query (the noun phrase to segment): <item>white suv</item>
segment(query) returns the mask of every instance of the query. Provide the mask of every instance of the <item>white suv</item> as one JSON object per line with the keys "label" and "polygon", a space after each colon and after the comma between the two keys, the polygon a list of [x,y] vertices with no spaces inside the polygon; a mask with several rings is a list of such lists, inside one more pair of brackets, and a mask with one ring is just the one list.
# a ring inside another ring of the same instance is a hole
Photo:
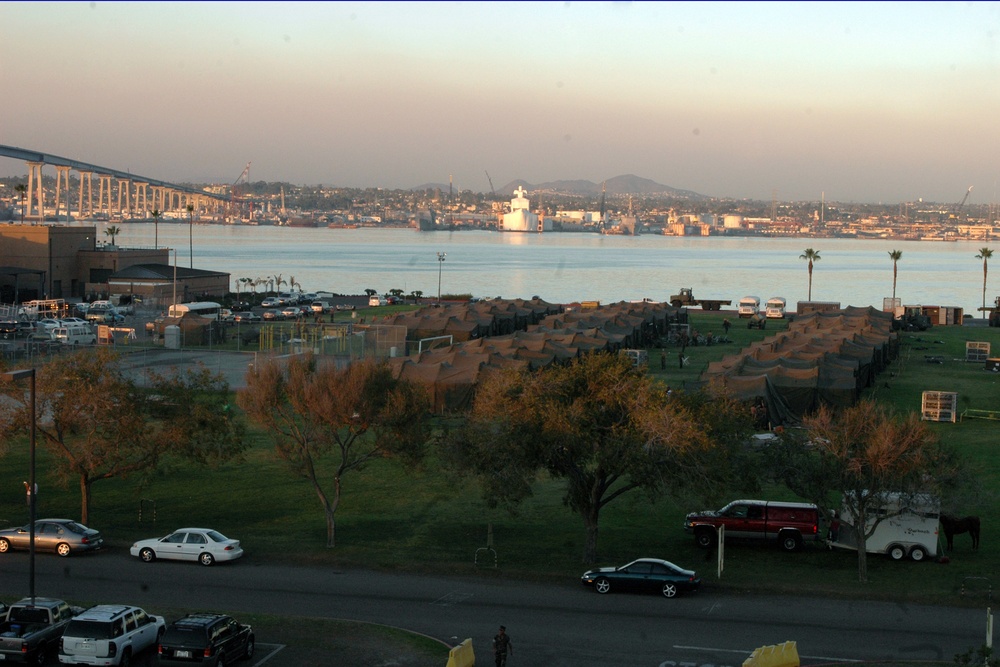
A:
{"label": "white suv", "polygon": [[128,666],[134,655],[150,647],[156,646],[165,629],[165,618],[158,616],[150,615],[138,607],[123,605],[97,605],[74,617],[66,627],[60,643],[59,662],[65,664],[102,665]]}

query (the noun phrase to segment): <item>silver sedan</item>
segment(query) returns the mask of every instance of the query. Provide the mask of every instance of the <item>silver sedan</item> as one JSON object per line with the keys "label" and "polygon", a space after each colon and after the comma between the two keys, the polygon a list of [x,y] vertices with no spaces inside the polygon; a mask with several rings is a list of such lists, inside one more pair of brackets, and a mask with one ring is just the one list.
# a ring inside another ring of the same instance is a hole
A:
{"label": "silver sedan", "polygon": [[[73,553],[100,549],[103,545],[103,539],[100,532],[68,519],[42,519],[35,522],[35,551],[51,551],[65,558]],[[30,524],[17,528],[12,528],[0,531],[0,554],[13,549],[21,549],[26,550],[30,548]]]}

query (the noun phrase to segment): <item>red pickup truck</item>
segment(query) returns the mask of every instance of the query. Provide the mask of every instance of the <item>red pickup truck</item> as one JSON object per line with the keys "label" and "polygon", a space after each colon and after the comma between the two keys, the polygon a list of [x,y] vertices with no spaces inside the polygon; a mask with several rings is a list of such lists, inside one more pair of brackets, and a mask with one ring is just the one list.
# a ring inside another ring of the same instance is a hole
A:
{"label": "red pickup truck", "polygon": [[760,500],[736,500],[717,511],[694,512],[687,515],[684,526],[686,532],[693,533],[697,544],[707,548],[716,543],[719,528],[724,527],[725,538],[776,541],[785,551],[795,551],[801,548],[805,539],[819,539],[819,511],[816,505],[803,503],[766,501]]}

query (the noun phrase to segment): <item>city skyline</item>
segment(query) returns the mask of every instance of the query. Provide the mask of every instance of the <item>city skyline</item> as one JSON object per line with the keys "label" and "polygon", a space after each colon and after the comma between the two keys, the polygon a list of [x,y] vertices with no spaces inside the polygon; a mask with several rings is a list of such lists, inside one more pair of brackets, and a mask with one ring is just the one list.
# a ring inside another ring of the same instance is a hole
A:
{"label": "city skyline", "polygon": [[[969,205],[996,201],[998,130],[992,114],[1000,95],[1000,3],[394,3],[88,3],[5,3],[0,30],[4,51],[0,82],[8,102],[0,108],[1,142],[175,182],[233,182],[251,161],[250,179],[347,187],[412,188],[430,181],[483,192],[512,181],[601,180],[627,173],[712,197],[787,201],[958,202],[973,184]],[[0,157],[0,177],[27,174],[24,162]]]}

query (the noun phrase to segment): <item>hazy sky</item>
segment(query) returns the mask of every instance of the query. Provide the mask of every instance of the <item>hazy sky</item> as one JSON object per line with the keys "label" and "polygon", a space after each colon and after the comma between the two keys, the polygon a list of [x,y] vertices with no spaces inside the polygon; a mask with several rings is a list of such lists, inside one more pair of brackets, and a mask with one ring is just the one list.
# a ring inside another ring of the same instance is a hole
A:
{"label": "hazy sky", "polygon": [[[538,182],[561,179],[601,180],[629,173],[712,196],[792,200],[899,201],[958,202],[972,184],[970,204],[997,201],[1000,154],[1000,4],[975,2],[617,3],[608,2],[456,3],[31,3],[2,2],[0,8],[0,142],[170,181],[235,181],[251,160],[250,179],[359,187],[407,188],[452,177],[457,188],[488,191],[487,171],[497,187],[516,179]],[[27,174],[25,163],[0,157],[0,175]]]}

